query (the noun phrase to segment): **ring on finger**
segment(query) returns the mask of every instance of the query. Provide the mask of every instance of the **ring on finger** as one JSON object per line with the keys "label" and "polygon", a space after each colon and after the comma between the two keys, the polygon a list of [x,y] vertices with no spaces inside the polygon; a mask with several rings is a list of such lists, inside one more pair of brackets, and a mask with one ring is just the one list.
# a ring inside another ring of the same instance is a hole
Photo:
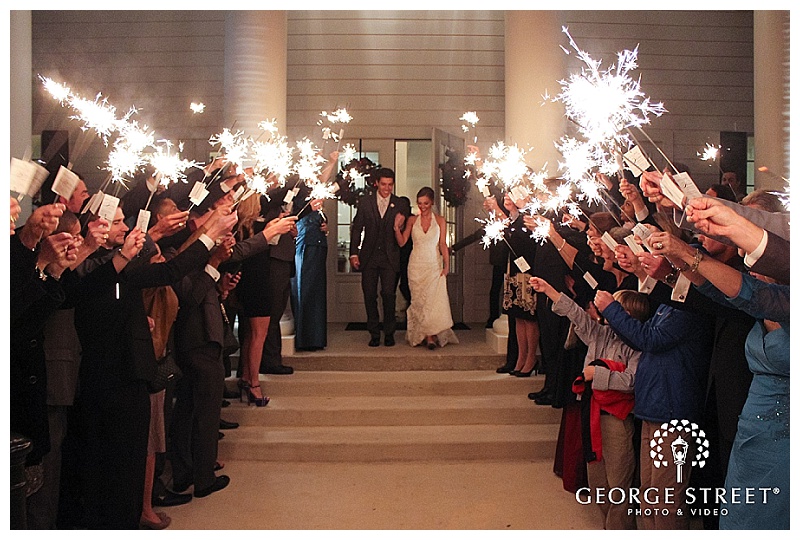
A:
{"label": "ring on finger", "polygon": [[662,250],[663,248],[664,247],[662,242],[655,242],[653,245],[653,247],[657,250]]}

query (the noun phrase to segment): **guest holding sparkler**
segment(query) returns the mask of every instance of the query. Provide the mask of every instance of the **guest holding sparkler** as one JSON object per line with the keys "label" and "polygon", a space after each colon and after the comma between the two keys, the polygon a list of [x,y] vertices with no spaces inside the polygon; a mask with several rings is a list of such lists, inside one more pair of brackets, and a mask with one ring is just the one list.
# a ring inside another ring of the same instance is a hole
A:
{"label": "guest holding sparkler", "polygon": [[[642,501],[642,522],[646,529],[665,529],[688,528],[689,521],[686,506],[686,489],[689,484],[691,468],[683,467],[683,482],[678,484],[674,469],[656,468],[650,456],[650,440],[663,423],[675,419],[701,422],[705,383],[711,346],[710,333],[706,318],[662,304],[648,321],[642,322],[631,317],[607,291],[597,291],[594,303],[613,330],[629,344],[642,352],[635,377],[635,416],[642,420],[640,455],[641,491],[654,487],[661,489],[671,488],[674,495],[674,506],[670,507],[668,515],[654,511],[650,503]],[[690,453],[694,451],[694,443],[690,441]]]}
{"label": "guest holding sparkler", "polygon": [[235,224],[235,214],[219,220],[199,239],[169,262],[140,265],[126,272],[127,265],[140,251],[144,243],[144,234],[136,228],[127,237],[123,211],[118,207],[105,248],[96,255],[103,258],[114,249],[112,258],[87,275],[79,284],[75,320],[83,351],[80,379],[81,391],[79,400],[84,437],[83,448],[83,483],[86,506],[85,525],[91,528],[138,528],[142,511],[149,419],[150,399],[146,384],[154,376],[156,361],[140,289],[171,284],[205,263],[216,239],[220,237]]}
{"label": "guest holding sparkler", "polygon": [[319,210],[308,214],[297,222],[297,230],[295,263],[296,275],[291,279],[292,286],[291,291],[292,311],[295,323],[295,348],[299,350],[319,350],[327,347],[327,286],[326,273],[328,222],[324,215]]}
{"label": "guest holding sparkler", "polygon": [[[700,291],[724,305],[740,309],[757,319],[747,338],[745,352],[753,377],[748,396],[740,417],[725,482],[728,492],[736,487],[761,485],[774,487],[781,496],[771,498],[768,502],[760,499],[751,504],[731,504],[730,499],[723,503],[720,524],[720,529],[789,529],[789,484],[786,472],[789,468],[789,289],[788,285],[777,284],[775,280],[759,274],[745,274],[690,247],[673,236],[663,233],[656,233],[650,238],[657,247],[653,254],[665,256],[675,263],[690,265],[686,275]],[[724,225],[724,220],[712,218],[701,225],[708,230]]]}
{"label": "guest holding sparkler", "polygon": [[[576,383],[591,385],[591,404],[586,400],[581,401],[581,407],[591,409],[590,414],[592,425],[582,425],[583,433],[590,433],[591,448],[585,448],[589,485],[593,488],[621,488],[626,491],[632,485],[635,468],[633,403],[634,377],[641,352],[629,346],[607,326],[602,324],[564,294],[558,292],[544,280],[533,276],[530,281],[535,290],[545,294],[553,303],[552,308],[554,313],[567,317],[574,325],[576,334],[588,347],[585,358],[583,371]],[[628,510],[628,505],[614,505],[606,503],[600,506],[604,516],[604,529],[635,529],[635,518]],[[649,305],[644,295],[631,291],[616,291],[614,297],[628,314],[642,322],[648,319]]]}
{"label": "guest holding sparkler", "polygon": [[[509,373],[513,376],[522,377],[531,377],[536,367],[536,352],[539,345],[539,327],[537,321],[537,297],[529,282],[527,273],[537,254],[537,245],[524,228],[523,216],[509,194],[505,194],[503,204],[512,223],[502,232],[509,247],[509,254],[506,264],[506,272],[503,296],[503,308],[509,315],[509,325],[513,319],[516,329],[518,352],[515,368]],[[502,212],[494,199],[487,199],[491,209],[497,216]],[[518,201],[523,206],[525,201]],[[524,271],[518,266],[523,265]]]}
{"label": "guest holding sparkler", "polygon": [[[295,240],[295,275],[291,280],[291,303],[295,326],[295,348],[299,350],[319,350],[327,347],[327,269],[326,265],[328,246],[328,221],[322,210],[322,200],[311,203],[311,211],[297,221],[297,236]],[[328,165],[323,171],[324,175],[319,178],[321,183],[327,182],[333,168],[338,162],[339,152],[330,153]]]}

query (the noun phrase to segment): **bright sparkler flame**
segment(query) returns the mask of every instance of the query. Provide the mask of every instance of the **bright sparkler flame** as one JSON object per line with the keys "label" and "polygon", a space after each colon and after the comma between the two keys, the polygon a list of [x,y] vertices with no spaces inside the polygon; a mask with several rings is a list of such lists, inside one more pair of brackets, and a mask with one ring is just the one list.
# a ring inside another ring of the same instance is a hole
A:
{"label": "bright sparkler flame", "polygon": [[93,128],[107,146],[109,136],[114,132],[118,130],[119,124],[116,115],[116,108],[108,103],[107,99],[98,93],[93,101],[71,94],[69,101],[71,107],[76,111],[75,115],[70,116],[70,118],[83,122],[82,130],[86,131]]}
{"label": "bright sparkler flame", "polygon": [[268,132],[272,135],[278,134],[277,120],[273,118],[272,120],[265,120],[259,123],[258,127],[264,131]]}
{"label": "bright sparkler flame", "polygon": [[199,103],[191,102],[190,107],[191,111],[195,114],[202,114],[204,111],[206,106],[202,103],[203,102]]}
{"label": "bright sparkler flame", "polygon": [[342,161],[346,164],[356,158],[357,152],[356,148],[351,144],[347,144],[342,148],[341,155]]}
{"label": "bright sparkler flame", "polygon": [[482,243],[485,249],[494,244],[504,239],[504,231],[510,223],[510,219],[506,217],[500,218],[496,216],[494,211],[490,211],[488,219],[484,220],[479,218],[475,218],[476,221],[483,224],[484,231],[484,235],[482,239]]}
{"label": "bright sparkler flame", "polygon": [[[181,181],[185,183],[186,179],[185,171],[192,167],[201,168],[197,161],[182,159],[178,153],[171,153],[173,142],[163,139],[158,141],[155,152],[149,156],[148,161],[156,170],[156,174],[160,174],[161,179],[160,183],[165,186]],[[179,143],[179,152],[182,151],[183,144]]]}
{"label": "bright sparkler flame", "polygon": [[327,199],[334,199],[336,192],[339,188],[338,184],[334,183],[317,183],[312,186],[311,191],[306,200]]}
{"label": "bright sparkler flame", "polygon": [[242,164],[249,154],[251,139],[244,136],[244,132],[240,131],[233,132],[225,127],[222,132],[218,134],[212,135],[208,142],[212,145],[219,145],[220,149],[225,153],[227,161],[235,164],[242,169]]}
{"label": "bright sparkler flame", "polygon": [[296,146],[299,153],[299,157],[294,169],[302,181],[311,182],[315,181],[318,177],[321,171],[322,164],[327,160],[319,155],[319,149],[307,137],[297,142]]}
{"label": "bright sparkler flame", "polygon": [[528,171],[524,158],[526,152],[515,145],[508,146],[503,141],[498,141],[489,149],[489,157],[484,162],[481,168],[481,172],[488,177],[494,178],[501,183],[506,191],[521,183]]}
{"label": "bright sparkler flame", "polygon": [[649,123],[651,114],[659,116],[667,112],[662,103],[651,103],[650,98],[641,90],[640,81],[630,78],[629,73],[637,68],[638,45],[633,51],[627,50],[617,53],[617,64],[601,70],[602,62],[592,59],[590,55],[578,47],[566,27],[562,27],[562,31],[568,36],[571,47],[577,52],[577,56],[585,65],[579,74],[572,74],[568,80],[559,81],[563,89],[553,100],[563,102],[566,110],[566,116],[577,124],[581,133],[590,143],[609,145],[612,140],[618,147],[630,147],[629,137],[621,132],[625,128],[642,126]]}
{"label": "bright sparkler flame", "polygon": [[39,77],[46,91],[52,95],[52,97],[62,103],[66,102],[69,98],[71,94],[70,88],[63,84],[56,82],[49,78],[40,75]]}
{"label": "bright sparkler flame", "polygon": [[147,163],[144,153],[147,148],[154,145],[155,138],[153,132],[149,132],[147,126],[140,128],[136,121],[121,123],[119,135],[115,141],[108,157],[106,169],[111,172],[112,182],[118,182],[123,184],[136,173],[138,169]]}
{"label": "bright sparkler flame", "polygon": [[281,186],[285,184],[285,179],[291,174],[292,168],[293,149],[288,144],[287,139],[284,135],[283,137],[273,137],[268,141],[264,142],[260,141],[253,143],[252,149],[256,161],[256,165],[255,169],[259,171],[266,170],[271,174],[274,174]]}
{"label": "bright sparkler flame", "polygon": [[326,118],[331,124],[341,123],[349,123],[352,119],[352,117],[345,108],[340,108],[330,113],[323,111],[319,115]]}
{"label": "bright sparkler flame", "polygon": [[697,155],[701,160],[706,161],[715,161],[719,155],[719,152],[722,146],[715,146],[707,143],[702,154],[698,152]]}

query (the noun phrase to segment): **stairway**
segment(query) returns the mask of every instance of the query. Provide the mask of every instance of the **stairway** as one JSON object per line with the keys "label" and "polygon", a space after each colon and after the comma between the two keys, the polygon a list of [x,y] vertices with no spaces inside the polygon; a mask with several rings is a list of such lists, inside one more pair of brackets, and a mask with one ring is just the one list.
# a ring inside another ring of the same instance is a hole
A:
{"label": "stairway", "polygon": [[[266,408],[254,408],[235,402],[222,413],[226,420],[240,422],[240,428],[227,432],[219,447],[219,460],[245,460],[285,462],[497,461],[536,461],[553,459],[561,414],[559,410],[538,406],[527,398],[527,393],[542,388],[543,376],[522,379],[488,370],[446,371],[297,371],[292,376],[265,376],[261,386],[272,399]],[[228,380],[229,388],[235,387],[235,380]]]}

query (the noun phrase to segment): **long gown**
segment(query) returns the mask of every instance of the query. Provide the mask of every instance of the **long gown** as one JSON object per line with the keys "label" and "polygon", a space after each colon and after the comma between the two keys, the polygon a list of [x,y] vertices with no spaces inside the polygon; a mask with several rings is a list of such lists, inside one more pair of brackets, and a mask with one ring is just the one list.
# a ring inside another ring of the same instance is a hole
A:
{"label": "long gown", "polygon": [[292,309],[295,322],[295,348],[303,350],[318,350],[327,347],[327,288],[326,277],[327,237],[320,229],[322,219],[319,212],[313,212],[297,222],[298,235],[296,239],[296,252],[295,257],[296,275],[292,279],[291,293]]}
{"label": "long gown", "polygon": [[412,346],[422,343],[427,335],[435,336],[440,346],[450,343],[458,343],[458,339],[452,329],[453,324],[447,290],[446,277],[441,275],[443,261],[438,249],[440,230],[436,217],[432,215],[431,224],[427,232],[423,230],[420,216],[415,220],[411,235],[413,246],[408,265],[408,277],[412,300],[407,312],[407,325],[406,340]]}
{"label": "long gown", "polygon": [[[769,285],[744,274],[740,294],[735,298],[727,299],[728,303],[759,319],[748,335],[745,345],[745,353],[749,368],[754,374],[746,402],[740,416],[736,435],[731,453],[725,484],[727,497],[721,508],[720,529],[789,529],[789,481],[790,477],[789,398],[790,381],[789,326],[789,286]],[[706,283],[700,290],[718,301],[725,301],[724,295]],[[763,319],[774,320],[782,324],[780,328],[767,332]],[[741,495],[737,504],[732,502],[731,497],[733,488],[740,488]],[[748,487],[754,491],[753,502],[745,505],[745,494]],[[770,488],[765,505],[761,488]]]}

